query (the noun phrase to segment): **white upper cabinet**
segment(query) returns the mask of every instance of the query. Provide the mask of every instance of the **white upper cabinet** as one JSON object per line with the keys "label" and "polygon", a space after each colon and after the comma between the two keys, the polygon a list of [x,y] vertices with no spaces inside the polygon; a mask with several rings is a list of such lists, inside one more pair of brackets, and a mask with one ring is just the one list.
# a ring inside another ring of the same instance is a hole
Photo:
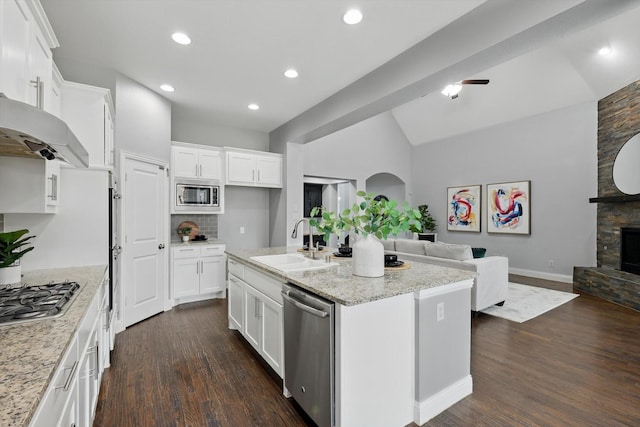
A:
{"label": "white upper cabinet", "polygon": [[38,0],[0,0],[0,91],[10,98],[19,101],[27,103],[48,111],[49,104],[48,99],[52,82],[52,54],[51,49],[59,46],[58,42]]}
{"label": "white upper cabinet", "polygon": [[229,185],[254,186],[259,187],[282,188],[282,155],[274,153],[270,153],[248,150],[227,149],[226,154],[227,165],[226,184]]}
{"label": "white upper cabinet", "polygon": [[57,213],[60,197],[60,160],[48,160],[13,157],[0,157],[0,182],[4,185],[0,185],[0,212],[7,213]]}
{"label": "white upper cabinet", "polygon": [[59,118],[61,117],[61,94],[62,88],[63,78],[55,63],[52,63],[52,79],[49,91],[45,99],[45,110],[49,112]]}
{"label": "white upper cabinet", "polygon": [[201,179],[222,180],[222,159],[220,151],[216,148],[197,148],[180,145],[172,145],[172,164],[174,177]]}
{"label": "white upper cabinet", "polygon": [[72,131],[89,153],[89,168],[111,168],[114,163],[114,110],[110,90],[102,88],[71,82],[63,82],[61,93],[61,117],[67,124]]}

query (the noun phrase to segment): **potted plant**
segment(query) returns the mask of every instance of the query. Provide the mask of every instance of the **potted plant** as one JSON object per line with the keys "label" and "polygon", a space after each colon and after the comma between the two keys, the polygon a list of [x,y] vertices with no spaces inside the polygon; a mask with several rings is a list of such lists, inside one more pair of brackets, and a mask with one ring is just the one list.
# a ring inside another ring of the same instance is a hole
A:
{"label": "potted plant", "polygon": [[434,242],[436,241],[436,236],[435,232],[437,228],[436,221],[429,212],[428,205],[418,205],[418,209],[420,213],[420,223],[422,228],[421,232],[417,232],[418,238],[420,240],[428,240]]}
{"label": "potted plant", "polygon": [[182,236],[182,241],[184,242],[188,242],[190,237],[190,234],[192,230],[192,227],[183,227],[178,229],[178,234]]}
{"label": "potted plant", "polygon": [[357,241],[353,246],[353,274],[358,276],[371,277],[379,277],[384,275],[384,248],[379,239],[386,239],[389,234],[396,235],[402,231],[421,231],[420,212],[416,209],[412,209],[406,201],[399,209],[397,200],[374,199],[374,194],[360,191],[356,194],[364,200],[339,214],[316,207],[312,208],[311,216],[322,209],[322,214],[320,218],[313,218],[309,221],[311,226],[315,227],[319,234],[323,234],[327,242],[331,234],[354,231],[359,237]]}
{"label": "potted plant", "polygon": [[21,282],[21,266],[19,261],[22,256],[35,248],[33,246],[25,247],[28,243],[27,242],[35,236],[22,237],[30,231],[26,229],[0,233],[0,284],[3,285]]}

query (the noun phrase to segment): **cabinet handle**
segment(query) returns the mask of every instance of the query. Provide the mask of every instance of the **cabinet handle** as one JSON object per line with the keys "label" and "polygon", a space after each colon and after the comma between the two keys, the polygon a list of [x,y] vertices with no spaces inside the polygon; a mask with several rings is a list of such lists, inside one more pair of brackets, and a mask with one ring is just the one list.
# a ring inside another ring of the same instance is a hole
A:
{"label": "cabinet handle", "polygon": [[36,107],[39,109],[44,109],[44,83],[39,76],[36,76],[36,79],[30,81],[30,82],[34,88],[35,86],[36,92]]}
{"label": "cabinet handle", "polygon": [[257,182],[260,182],[260,171],[258,168],[257,175]]}
{"label": "cabinet handle", "polygon": [[200,164],[199,167],[199,175],[201,178],[202,174],[202,164]]}
{"label": "cabinet handle", "polygon": [[254,301],[254,306],[255,304],[254,311],[256,319],[261,317],[260,308],[260,300],[257,298],[255,298]]}
{"label": "cabinet handle", "polygon": [[55,174],[53,174],[47,179],[51,181],[50,182],[51,187],[50,188],[50,195],[46,196],[49,198],[53,201],[57,201],[57,191],[58,187],[57,184],[58,180],[58,176]]}
{"label": "cabinet handle", "polygon": [[68,391],[68,390],[71,385],[72,379],[75,375],[79,362],[76,360],[72,366],[73,367],[65,367],[64,370],[70,370],[70,373],[65,381],[64,385],[55,387],[55,390],[59,390]]}
{"label": "cabinet handle", "polygon": [[95,352],[96,358],[95,380],[97,381],[99,377],[100,369],[100,350],[99,343],[97,340],[95,346],[96,350],[96,354]]}

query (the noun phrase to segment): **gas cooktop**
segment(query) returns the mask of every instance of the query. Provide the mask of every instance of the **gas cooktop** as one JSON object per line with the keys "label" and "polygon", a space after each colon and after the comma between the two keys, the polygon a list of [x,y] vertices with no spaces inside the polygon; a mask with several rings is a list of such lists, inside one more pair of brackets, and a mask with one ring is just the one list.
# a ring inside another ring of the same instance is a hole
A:
{"label": "gas cooktop", "polygon": [[44,285],[0,288],[0,325],[5,325],[32,320],[36,320],[55,317],[61,315],[63,306],[68,303],[79,288],[78,282],[68,282],[52,283]]}

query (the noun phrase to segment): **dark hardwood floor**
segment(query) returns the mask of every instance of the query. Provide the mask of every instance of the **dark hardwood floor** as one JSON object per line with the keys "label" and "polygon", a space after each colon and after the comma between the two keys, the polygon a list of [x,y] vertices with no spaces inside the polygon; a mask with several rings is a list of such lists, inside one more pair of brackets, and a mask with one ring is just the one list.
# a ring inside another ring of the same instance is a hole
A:
{"label": "dark hardwood floor", "polygon": [[[520,324],[482,314],[472,319],[472,371],[474,392],[426,424],[432,426],[640,426],[640,313],[588,295],[582,295],[568,303],[530,321]],[[226,300],[213,300],[180,306],[131,327],[117,336],[111,367],[105,372],[94,426],[303,426],[310,425],[291,402],[281,395],[281,384],[256,357],[238,333],[227,329]],[[563,285],[538,281],[537,285],[563,289]]]}

